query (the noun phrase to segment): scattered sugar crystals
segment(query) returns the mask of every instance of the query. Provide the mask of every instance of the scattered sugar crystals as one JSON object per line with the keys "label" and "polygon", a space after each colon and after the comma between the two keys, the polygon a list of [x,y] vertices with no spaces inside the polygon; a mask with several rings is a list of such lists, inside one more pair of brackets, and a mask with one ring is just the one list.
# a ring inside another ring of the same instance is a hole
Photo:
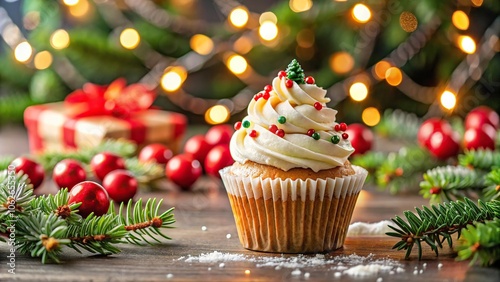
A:
{"label": "scattered sugar crystals", "polygon": [[175,276],[171,273],[170,273],[166,275],[166,278],[169,279],[173,278]]}
{"label": "scattered sugar crystals", "polygon": [[233,236],[232,235],[228,233],[227,235],[226,233],[226,238],[229,239]]}
{"label": "scattered sugar crystals", "polygon": [[201,229],[203,231],[207,231],[207,227],[206,226],[202,226]]}

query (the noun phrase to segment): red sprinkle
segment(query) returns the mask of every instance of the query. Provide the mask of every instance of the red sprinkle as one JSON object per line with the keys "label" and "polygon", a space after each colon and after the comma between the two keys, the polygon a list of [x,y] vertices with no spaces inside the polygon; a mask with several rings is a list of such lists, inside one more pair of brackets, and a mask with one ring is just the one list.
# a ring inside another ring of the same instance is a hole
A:
{"label": "red sprinkle", "polygon": [[316,102],[314,104],[314,108],[319,111],[320,110],[324,107],[320,104],[322,103]]}
{"label": "red sprinkle", "polygon": [[343,139],[348,139],[349,137],[350,136],[346,133],[343,133],[342,136]]}
{"label": "red sprinkle", "polygon": [[258,99],[262,98],[264,94],[261,92],[260,92],[254,96],[254,100],[257,101],[258,101]]}
{"label": "red sprinkle", "polygon": [[282,138],[284,137],[285,133],[283,129],[278,129],[275,134]]}
{"label": "red sprinkle", "polygon": [[267,92],[273,91],[272,90],[272,86],[271,85],[267,85],[264,87],[264,91]]}
{"label": "red sprinkle", "polygon": [[239,121],[234,124],[234,128],[235,130],[239,130],[241,128],[242,124],[242,123],[243,122]]}
{"label": "red sprinkle", "polygon": [[288,88],[292,88],[293,86],[293,81],[292,80],[288,80],[288,78],[285,82],[286,87]]}
{"label": "red sprinkle", "polygon": [[278,129],[277,125],[273,124],[269,126],[269,131],[275,134]]}
{"label": "red sprinkle", "polygon": [[270,93],[269,92],[265,92],[262,97],[266,100],[268,100],[270,97]]}
{"label": "red sprinkle", "polygon": [[340,127],[339,124],[336,124],[334,127],[335,131],[340,131]]}
{"label": "red sprinkle", "polygon": [[347,125],[344,123],[340,123],[340,130],[342,131],[346,131],[347,129]]}
{"label": "red sprinkle", "polygon": [[287,73],[284,71],[282,70],[278,72],[278,77],[281,79],[285,77],[287,77]]}
{"label": "red sprinkle", "polygon": [[252,130],[249,134],[250,137],[254,138],[258,136],[258,132],[256,130]]}
{"label": "red sprinkle", "polygon": [[305,82],[308,84],[313,84],[315,83],[315,79],[311,76],[309,76],[305,78]]}
{"label": "red sprinkle", "polygon": [[309,129],[306,134],[309,136],[312,136],[315,132],[315,130],[313,129]]}

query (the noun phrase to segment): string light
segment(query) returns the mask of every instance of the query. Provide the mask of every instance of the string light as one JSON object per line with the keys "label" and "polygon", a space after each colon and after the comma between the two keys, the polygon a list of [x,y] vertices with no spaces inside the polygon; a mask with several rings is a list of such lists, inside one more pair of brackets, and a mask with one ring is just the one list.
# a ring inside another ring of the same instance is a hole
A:
{"label": "string light", "polygon": [[454,26],[458,29],[463,30],[467,30],[469,26],[469,19],[466,13],[460,10],[458,10],[454,12],[452,16],[452,22]]}
{"label": "string light", "polygon": [[441,105],[445,108],[449,110],[452,110],[455,106],[457,101],[456,99],[456,95],[452,92],[447,90],[443,92],[440,98]]}
{"label": "string light", "polygon": [[379,79],[385,79],[387,70],[391,67],[391,64],[387,61],[383,60],[375,64],[375,67],[373,68],[374,72],[374,75]]}
{"label": "string light", "polygon": [[246,60],[246,59],[239,55],[231,55],[227,60],[227,65],[230,71],[238,75],[238,74],[242,74],[247,70],[248,64]]}
{"label": "string light", "polygon": [[331,55],[329,60],[330,68],[335,72],[339,74],[344,74],[350,72],[354,66],[354,60],[352,56],[348,53],[344,51],[340,51],[342,52],[337,52]]}
{"label": "string light", "polygon": [[264,22],[269,21],[275,24],[277,23],[277,16],[272,12],[269,11],[267,12],[262,13],[260,17],[259,18],[259,24],[263,24]]}
{"label": "string light", "polygon": [[400,69],[396,67],[391,67],[386,71],[385,76],[385,78],[388,84],[395,86],[399,85],[402,81],[402,73]]}
{"label": "string light", "polygon": [[196,34],[191,37],[190,41],[190,45],[191,49],[201,55],[206,55],[210,54],[213,50],[214,46],[214,44],[211,38],[205,35],[201,34]]}
{"label": "string light", "polygon": [[69,11],[72,16],[77,17],[82,17],[86,15],[90,9],[90,6],[87,0],[78,0],[76,4],[74,5],[69,6]]}
{"label": "string light", "polygon": [[289,2],[289,6],[292,11],[296,13],[303,12],[307,11],[311,9],[313,5],[313,2],[310,0],[290,0]]}
{"label": "string light", "polygon": [[270,21],[264,21],[259,28],[259,34],[261,38],[267,41],[271,41],[277,37],[278,33],[278,28],[276,24]]}
{"label": "string light", "polygon": [[187,73],[186,69],[181,66],[174,66],[166,69],[161,79],[161,85],[164,90],[169,92],[173,92],[179,89],[180,88],[187,77]]}
{"label": "string light", "polygon": [[371,17],[371,12],[369,8],[366,5],[362,4],[357,4],[353,7],[352,14],[352,15],[355,21],[362,23],[365,23],[369,21]]}
{"label": "string light", "polygon": [[79,2],[79,0],[63,0],[63,3],[68,6],[74,6],[78,4]]}
{"label": "string light", "polygon": [[472,4],[476,7],[480,7],[483,3],[483,0],[471,0]]}
{"label": "string light", "polygon": [[68,47],[70,43],[70,38],[68,32],[62,29],[61,29],[54,31],[50,38],[50,43],[53,48],[58,50],[63,49]]}
{"label": "string light", "polygon": [[404,31],[408,32],[412,32],[416,30],[418,25],[418,21],[415,15],[410,12],[405,12],[407,11],[403,12],[402,12],[399,19],[400,25]]}
{"label": "string light", "polygon": [[249,18],[249,14],[247,9],[242,6],[240,6],[235,8],[230,12],[229,17],[229,22],[234,26],[238,28],[240,28],[244,27],[247,23]]}
{"label": "string light", "polygon": [[234,50],[239,53],[242,54],[244,54],[249,53],[253,46],[252,40],[249,37],[245,36],[242,36],[236,40],[233,45]]}
{"label": "string light", "polygon": [[367,98],[368,92],[368,87],[362,82],[357,82],[353,84],[352,84],[350,88],[349,89],[349,93],[351,97],[354,101],[362,101]]}
{"label": "string light", "polygon": [[365,124],[369,126],[373,126],[377,125],[380,121],[381,117],[380,113],[377,108],[373,107],[369,107],[365,109],[364,109],[362,113],[362,119]]}
{"label": "string light", "polygon": [[16,60],[23,63],[29,61],[33,53],[33,50],[31,46],[28,42],[25,41],[20,43],[15,47],[14,51],[14,55]]}
{"label": "string light", "polygon": [[50,52],[48,51],[42,51],[38,53],[37,53],[34,58],[34,65],[36,69],[41,70],[48,68],[52,64],[53,60],[53,58]]}
{"label": "string light", "polygon": [[459,36],[458,41],[459,46],[462,51],[469,54],[473,54],[476,50],[476,45],[473,39],[469,36],[465,35],[466,36]]}
{"label": "string light", "polygon": [[120,37],[120,43],[124,48],[129,49],[134,49],[139,45],[140,41],[140,36],[138,32],[135,29],[131,28],[126,28],[121,32]]}
{"label": "string light", "polygon": [[219,124],[224,123],[228,121],[230,116],[230,112],[228,108],[226,106],[222,105],[217,105],[210,107],[205,113],[205,121],[210,124]]}

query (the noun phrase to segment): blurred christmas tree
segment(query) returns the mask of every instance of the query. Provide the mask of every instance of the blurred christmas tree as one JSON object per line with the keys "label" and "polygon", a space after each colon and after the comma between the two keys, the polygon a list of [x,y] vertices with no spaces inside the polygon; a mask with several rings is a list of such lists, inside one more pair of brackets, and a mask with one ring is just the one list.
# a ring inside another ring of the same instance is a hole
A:
{"label": "blurred christmas tree", "polygon": [[119,77],[124,77],[130,82],[141,82],[158,89],[161,94],[156,104],[166,109],[188,112],[192,121],[222,123],[233,117],[237,119],[253,95],[294,58],[298,59],[307,74],[315,77],[317,84],[327,88],[333,104],[342,109],[340,119],[355,122],[362,116],[365,123],[372,126],[378,123],[381,112],[388,108],[398,108],[424,116],[442,115],[453,113],[462,116],[475,105],[487,103],[495,109],[500,109],[500,99],[492,99],[500,88],[498,78],[500,59],[496,54],[500,49],[500,2],[495,0],[419,1],[386,0],[346,1],[323,0],[258,1],[134,0],[59,0],[22,0],[22,25],[15,25],[6,10],[0,6],[0,32],[4,45],[0,50],[0,123],[20,119],[24,108],[30,104],[62,100],[66,94],[88,82],[106,84]]}

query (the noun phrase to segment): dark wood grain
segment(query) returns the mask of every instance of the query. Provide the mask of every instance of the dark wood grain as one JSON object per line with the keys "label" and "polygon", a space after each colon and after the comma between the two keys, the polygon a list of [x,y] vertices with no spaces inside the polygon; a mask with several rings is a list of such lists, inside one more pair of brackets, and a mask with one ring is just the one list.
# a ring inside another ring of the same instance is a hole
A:
{"label": "dark wood grain", "polygon": [[[227,196],[219,181],[207,178],[197,183],[194,192],[180,192],[170,185],[163,185],[163,191],[141,191],[139,196],[144,198],[157,197],[165,199],[165,209],[175,205],[176,228],[169,230],[168,235],[174,239],[161,245],[144,247],[122,245],[123,253],[111,256],[95,256],[88,254],[81,255],[71,250],[64,251],[63,264],[52,264],[42,265],[38,259],[22,256],[16,257],[16,275],[9,274],[5,263],[7,248],[5,244],[0,245],[0,281],[293,281],[298,280],[321,281],[374,281],[379,277],[386,281],[498,281],[500,270],[493,268],[470,267],[467,262],[456,262],[454,251],[445,248],[437,258],[427,247],[424,252],[423,261],[417,261],[415,253],[410,260],[404,260],[404,252],[398,252],[390,249],[397,239],[386,237],[348,237],[343,248],[328,254],[331,256],[356,254],[365,256],[371,254],[378,258],[390,258],[398,261],[404,265],[406,272],[392,275],[381,274],[360,279],[344,275],[340,278],[335,278],[331,266],[306,267],[300,270],[311,273],[307,280],[303,275],[292,276],[293,269],[284,268],[277,270],[272,267],[256,267],[256,263],[247,261],[241,262],[226,262],[224,268],[220,268],[218,263],[188,263],[179,258],[190,255],[195,256],[216,251],[253,256],[281,256],[277,254],[258,253],[243,249],[238,240],[235,226]],[[415,194],[392,196],[367,186],[359,198],[353,217],[353,221],[374,222],[389,218],[397,214],[401,215],[403,210],[426,204],[426,200]],[[21,153],[28,151],[24,142],[20,145],[16,140],[26,138],[23,131],[15,130],[6,135],[2,130],[0,153],[5,154],[10,152]],[[38,193],[55,193],[55,187],[48,182]],[[413,275],[414,268],[422,269],[425,262],[427,266],[422,274]],[[229,239],[225,238],[227,233],[233,236]],[[166,274],[173,274],[172,278],[168,279]],[[207,230],[203,231],[201,226],[206,226]],[[437,268],[439,263],[443,265],[441,269]],[[250,274],[245,274],[245,270],[250,270]]]}

